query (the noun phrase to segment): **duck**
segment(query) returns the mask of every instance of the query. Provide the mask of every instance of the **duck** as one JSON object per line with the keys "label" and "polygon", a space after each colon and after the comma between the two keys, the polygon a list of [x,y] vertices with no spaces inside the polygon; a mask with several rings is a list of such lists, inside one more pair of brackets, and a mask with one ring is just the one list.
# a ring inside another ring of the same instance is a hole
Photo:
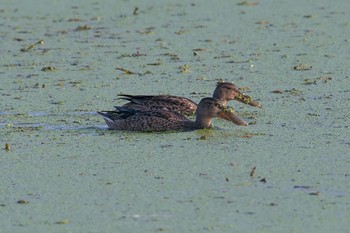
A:
{"label": "duck", "polygon": [[[174,111],[186,116],[190,116],[195,114],[197,108],[197,104],[191,100],[185,97],[176,96],[170,95],[139,95],[119,94],[120,99],[130,101],[123,106],[126,108],[137,109],[141,110],[158,109],[167,109],[171,111]],[[242,93],[235,84],[228,82],[218,82],[216,88],[213,93],[213,98],[219,99],[224,106],[227,106],[227,101],[233,100],[256,107],[261,108],[262,106],[261,104],[255,101],[248,95]]]}
{"label": "duck", "polygon": [[123,130],[134,131],[151,132],[174,131],[190,131],[199,129],[210,128],[212,127],[212,119],[219,116],[224,119],[239,125],[248,125],[245,121],[239,118],[232,109],[227,107],[224,102],[218,99],[210,97],[206,97],[201,100],[196,109],[195,113],[196,117],[194,121],[190,120],[181,114],[177,112],[166,109],[150,109],[144,110],[135,108],[131,108],[123,106],[115,106],[115,111],[102,111],[97,113],[103,117],[109,129],[114,130]]}

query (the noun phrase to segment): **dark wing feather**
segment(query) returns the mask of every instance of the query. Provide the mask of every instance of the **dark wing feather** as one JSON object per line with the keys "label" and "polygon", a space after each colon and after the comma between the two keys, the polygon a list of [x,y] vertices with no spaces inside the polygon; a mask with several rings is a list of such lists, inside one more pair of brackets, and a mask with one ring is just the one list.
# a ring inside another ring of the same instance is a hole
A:
{"label": "dark wing feather", "polygon": [[130,95],[122,94],[120,98],[131,102],[126,104],[125,104],[128,108],[132,108],[145,110],[145,107],[149,109],[166,109],[166,110],[178,112],[184,115],[193,115],[198,105],[191,100],[187,98],[183,97],[164,95]]}

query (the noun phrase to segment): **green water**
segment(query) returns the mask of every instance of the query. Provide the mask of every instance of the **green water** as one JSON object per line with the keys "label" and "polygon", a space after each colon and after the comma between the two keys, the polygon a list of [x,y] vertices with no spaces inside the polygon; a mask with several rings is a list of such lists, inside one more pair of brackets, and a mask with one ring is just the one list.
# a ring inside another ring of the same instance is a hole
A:
{"label": "green water", "polygon": [[[2,177],[0,183],[0,232],[345,232],[349,231],[350,208],[349,185],[350,168],[349,105],[350,94],[349,77],[349,25],[348,0],[339,0],[336,5],[329,1],[229,1],[176,1],[61,1],[54,3],[43,1],[5,1],[0,6],[0,81],[0,166]],[[185,96],[197,101],[211,95],[218,79],[234,82],[263,105],[262,110],[232,102],[228,103],[247,121],[256,123],[243,128],[220,120],[213,121],[216,127],[213,131],[202,131],[160,134],[108,131],[102,118],[96,115],[96,111],[112,109],[114,105],[125,103],[117,98],[117,94],[169,94]],[[117,67],[133,72],[128,75]],[[272,93],[281,89],[281,94]]]}

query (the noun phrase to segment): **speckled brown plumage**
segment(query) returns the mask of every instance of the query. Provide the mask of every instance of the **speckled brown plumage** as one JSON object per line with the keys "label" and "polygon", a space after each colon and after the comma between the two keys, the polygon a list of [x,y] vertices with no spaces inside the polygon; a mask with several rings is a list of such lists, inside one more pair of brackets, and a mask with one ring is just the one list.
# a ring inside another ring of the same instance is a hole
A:
{"label": "speckled brown plumage", "polygon": [[170,111],[174,111],[186,116],[193,115],[197,108],[197,104],[187,98],[183,97],[167,95],[156,95],[152,96],[144,95],[132,95],[120,94],[121,99],[131,101],[123,106],[132,109],[147,110],[166,109]]}
{"label": "speckled brown plumage", "polygon": [[[120,94],[121,98],[130,102],[126,104],[125,103],[124,107],[132,109],[146,110],[151,109],[166,109],[171,111],[175,111],[183,115],[189,116],[190,115],[194,115],[198,105],[188,98],[176,96],[166,95],[134,95]],[[240,92],[238,88],[234,84],[227,82],[219,82],[213,94],[213,98],[221,100],[223,105],[226,106],[229,100],[236,100],[243,103],[260,108],[261,106],[257,101],[253,101],[251,97]]]}
{"label": "speckled brown plumage", "polygon": [[109,128],[113,130],[147,131],[158,131],[179,130],[186,131],[210,127],[212,118],[217,117],[220,113],[224,119],[243,125],[247,124],[236,116],[234,112],[229,110],[221,101],[213,98],[203,98],[199,104],[196,111],[196,120],[194,121],[189,120],[177,112],[169,111],[165,109],[142,110],[132,109],[123,106],[121,107],[115,107],[116,111],[108,111],[98,112],[105,120]]}

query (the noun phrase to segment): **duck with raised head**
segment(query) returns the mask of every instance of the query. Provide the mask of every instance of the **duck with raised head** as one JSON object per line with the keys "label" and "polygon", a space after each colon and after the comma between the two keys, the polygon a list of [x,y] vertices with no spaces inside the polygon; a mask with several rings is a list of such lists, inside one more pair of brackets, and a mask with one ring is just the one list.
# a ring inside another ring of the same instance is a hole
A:
{"label": "duck with raised head", "polygon": [[230,108],[226,107],[222,101],[211,97],[208,97],[201,100],[196,109],[196,117],[195,121],[190,120],[176,112],[165,109],[140,110],[128,108],[123,106],[117,107],[115,111],[106,111],[98,112],[104,119],[109,129],[114,130],[144,131],[148,132],[167,131],[187,131],[212,127],[211,120],[219,115],[224,119],[232,122],[238,125],[248,125],[245,121],[239,118]]}
{"label": "duck with raised head", "polygon": [[[176,96],[168,95],[135,95],[119,94],[120,98],[130,102],[124,105],[124,107],[134,109],[144,110],[153,109],[166,109],[170,111],[174,111],[187,116],[194,115],[197,108],[197,104],[188,98]],[[218,82],[213,94],[213,98],[221,100],[221,102],[225,107],[228,101],[234,100],[256,107],[260,108],[262,107],[259,103],[255,101],[249,96],[240,92],[236,85],[232,83],[228,82]]]}

